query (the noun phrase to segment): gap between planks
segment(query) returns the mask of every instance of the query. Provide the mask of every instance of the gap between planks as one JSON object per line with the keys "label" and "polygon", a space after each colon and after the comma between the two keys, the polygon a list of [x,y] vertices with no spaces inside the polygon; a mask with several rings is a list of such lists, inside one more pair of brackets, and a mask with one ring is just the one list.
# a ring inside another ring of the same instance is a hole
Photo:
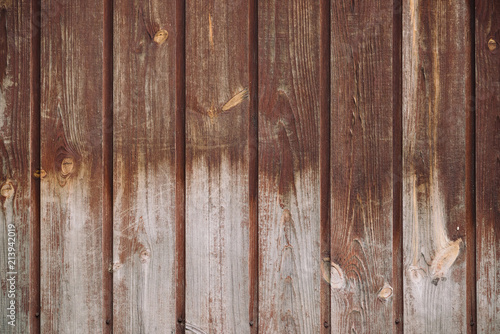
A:
{"label": "gap between planks", "polygon": [[[331,240],[330,236],[331,232],[330,207],[331,200],[330,177],[330,152],[331,146],[330,125],[330,107],[331,63],[330,46],[331,34],[330,30],[331,24],[331,5],[330,0],[322,0],[320,4],[320,113],[320,219],[320,251],[321,261],[320,265],[325,265],[330,266],[331,251]],[[330,284],[322,278],[320,288],[320,317],[321,324],[320,328],[322,333],[331,333],[331,293]]]}
{"label": "gap between planks", "polygon": [[31,98],[30,105],[30,155],[31,189],[30,212],[30,266],[29,309],[30,333],[40,333],[40,306],[41,302],[40,285],[41,276],[40,273],[40,225],[41,220],[40,211],[40,178],[33,178],[35,174],[41,175],[41,165],[40,161],[41,157],[40,135],[41,95],[40,89],[41,75],[41,26],[40,22],[41,4],[40,0],[31,0],[31,29],[30,33],[31,43],[30,58],[31,62],[30,69],[30,94]]}
{"label": "gap between planks", "polygon": [[176,87],[175,96],[176,100],[175,117],[175,165],[176,173],[175,209],[176,247],[176,318],[177,320],[176,333],[185,333],[186,312],[185,308],[186,302],[186,277],[185,273],[186,257],[186,221],[185,217],[186,189],[185,166],[186,155],[185,148],[185,123],[186,93],[185,48],[185,35],[186,5],[184,0],[176,0],[176,46],[175,75]]}
{"label": "gap between planks", "polygon": [[103,188],[103,205],[102,209],[103,221],[102,235],[103,263],[103,268],[102,272],[103,276],[103,330],[104,333],[112,333],[113,307],[113,273],[108,269],[112,266],[113,256],[113,0],[103,0],[103,79],[102,120]]}
{"label": "gap between planks", "polygon": [[249,0],[249,55],[248,59],[249,63],[249,95],[250,99],[249,104],[248,140],[249,156],[249,185],[249,279],[249,324],[252,334],[258,333],[259,297],[259,254],[258,221],[258,103],[259,99],[258,82],[258,0]]}
{"label": "gap between planks", "polygon": [[469,26],[468,47],[469,60],[468,64],[469,68],[468,75],[465,79],[466,100],[466,161],[465,170],[466,180],[465,182],[466,224],[466,306],[469,326],[468,327],[468,333],[477,333],[477,328],[476,269],[476,206],[475,183],[476,179],[475,164],[476,159],[475,148],[476,137],[475,126],[476,103],[475,84],[475,0],[468,1]]}

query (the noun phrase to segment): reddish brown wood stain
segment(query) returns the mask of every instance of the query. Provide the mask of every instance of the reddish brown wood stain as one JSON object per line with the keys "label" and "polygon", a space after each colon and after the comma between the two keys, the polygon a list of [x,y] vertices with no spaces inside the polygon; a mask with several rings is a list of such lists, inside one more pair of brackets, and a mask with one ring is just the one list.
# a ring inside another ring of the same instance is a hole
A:
{"label": "reddish brown wood stain", "polygon": [[2,312],[0,333],[282,333],[383,333],[387,332],[484,333],[500,332],[498,263],[500,258],[500,191],[499,40],[498,1],[391,0],[363,1],[154,0],[140,1],[0,0],[0,249],[1,310],[7,309],[8,225],[16,226],[16,327],[11,327]]}

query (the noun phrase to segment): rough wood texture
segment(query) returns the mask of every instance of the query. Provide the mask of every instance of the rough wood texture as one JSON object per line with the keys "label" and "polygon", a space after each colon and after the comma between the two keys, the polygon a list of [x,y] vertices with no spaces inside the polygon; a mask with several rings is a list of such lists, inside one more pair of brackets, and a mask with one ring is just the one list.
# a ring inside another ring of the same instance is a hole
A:
{"label": "rough wood texture", "polygon": [[392,274],[392,210],[393,206],[392,179],[392,124],[393,120],[392,87],[392,1],[383,0],[375,2],[332,1],[332,118],[331,123],[332,195],[332,212],[330,280],[332,292],[332,333],[380,333],[388,331],[392,326],[393,279]]}
{"label": "rough wood texture", "polygon": [[466,1],[450,2],[446,1],[408,0],[403,4],[403,149],[404,257],[405,331],[433,333],[462,333],[467,331],[468,324],[466,312],[465,241],[465,156],[466,104],[468,100],[466,88],[466,79],[470,72],[467,32],[469,28],[468,17],[469,13]]}
{"label": "rough wood texture", "polygon": [[500,332],[500,194],[500,112],[499,108],[500,100],[500,3],[496,1],[477,0],[476,5],[476,82],[476,162],[477,225],[477,333],[495,333]]}
{"label": "rough wood texture", "polygon": [[[113,328],[115,333],[169,333],[175,331],[175,224],[175,123],[175,5],[174,1],[149,1],[130,0],[115,2],[114,25],[114,224],[114,259],[112,268],[114,277],[114,315]],[[168,35],[161,43],[158,39],[159,34]]]}
{"label": "rough wood texture", "polygon": [[[30,4],[22,1],[11,1],[6,3],[0,2],[0,246],[0,277],[1,281],[0,306],[1,311],[0,326],[0,333],[29,333],[29,327],[30,275],[30,203],[31,189],[36,181],[30,174],[30,65]],[[11,301],[15,302],[15,319],[7,318],[8,312]],[[16,295],[11,295],[14,290]]]}
{"label": "rough wood texture", "polygon": [[264,332],[317,333],[323,325],[320,316],[320,287],[321,273],[319,191],[319,38],[319,3],[304,0],[274,1],[259,2],[259,229],[260,277],[259,298],[259,331]]}
{"label": "rough wood texture", "polygon": [[102,4],[98,1],[73,1],[69,4],[55,1],[48,1],[42,3],[42,11],[51,15],[42,15],[41,82],[41,163],[47,175],[42,181],[41,190],[41,295],[42,308],[41,332],[48,333],[102,332],[104,323],[102,315],[102,172],[101,148],[102,140],[101,112],[102,106]]}
{"label": "rough wood texture", "polygon": [[248,153],[247,149],[248,95],[248,5],[246,0],[212,1],[188,1],[186,11],[186,210],[186,330],[198,333],[196,329],[205,333],[248,333],[250,328],[248,317],[249,294],[248,247]]}

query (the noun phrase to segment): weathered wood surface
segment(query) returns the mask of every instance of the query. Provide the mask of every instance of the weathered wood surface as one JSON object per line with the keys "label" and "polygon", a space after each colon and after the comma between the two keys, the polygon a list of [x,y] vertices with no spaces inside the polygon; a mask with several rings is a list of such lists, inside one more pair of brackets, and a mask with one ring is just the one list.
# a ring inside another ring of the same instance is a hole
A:
{"label": "weathered wood surface", "polygon": [[[0,217],[1,333],[36,333],[41,322],[41,333],[190,333],[272,333],[403,332],[418,333],[500,332],[499,227],[500,150],[499,5],[496,0],[477,0],[473,11],[471,1],[417,0],[361,2],[291,0],[287,1],[77,0],[24,1],[0,0]],[[16,328],[7,325],[8,224],[16,228]],[[41,219],[41,274],[37,273],[38,248],[37,219]],[[41,112],[37,107],[38,59],[41,63]],[[42,308],[38,309],[37,287],[40,280]],[[475,23],[475,46],[470,28]]]}
{"label": "weathered wood surface", "polygon": [[[30,230],[30,202],[31,190],[37,180],[30,175],[31,138],[30,133],[30,33],[30,4],[22,1],[13,1],[6,3],[0,2],[0,246],[0,272],[1,282],[0,307],[0,333],[28,333],[30,328],[29,310],[30,294]],[[14,306],[15,319],[9,318],[11,300],[15,302]]]}
{"label": "weathered wood surface", "polygon": [[113,275],[114,313],[113,328],[115,333],[169,333],[175,331],[176,322],[175,313],[175,114],[175,2],[168,0],[154,0],[148,1],[130,0],[115,2],[114,15],[114,210],[114,248]]}
{"label": "weathered wood surface", "polygon": [[320,286],[321,274],[319,196],[319,69],[319,2],[295,1],[273,1],[259,2],[259,245],[260,260],[259,273],[259,331],[266,333],[277,332],[316,333],[320,331]]}
{"label": "weathered wood surface", "polygon": [[495,333],[500,332],[500,195],[500,97],[500,3],[496,1],[489,1],[481,0],[476,2],[476,43],[475,47],[476,61],[476,162],[476,188],[477,198],[476,203],[477,233],[477,333]]}
{"label": "weathered wood surface", "polygon": [[468,51],[468,5],[466,1],[448,2],[444,1],[410,0],[403,3],[403,161],[404,255],[405,331],[412,333],[465,333],[469,325],[466,314],[465,237],[465,192],[466,106],[467,100],[466,79],[470,72],[470,56]]}
{"label": "weathered wood surface", "polygon": [[98,1],[78,1],[70,2],[52,1],[42,2],[42,14],[41,79],[41,164],[47,175],[41,182],[41,268],[41,332],[48,333],[102,332],[104,324],[102,304],[102,167],[102,39],[102,3]]}
{"label": "weathered wood surface", "polygon": [[248,97],[248,4],[246,0],[229,1],[188,1],[186,11],[186,314],[186,332],[223,333],[248,333],[250,328],[248,317],[249,297],[248,234]]}
{"label": "weathered wood surface", "polygon": [[332,295],[331,317],[333,333],[381,333],[390,331],[393,322],[392,315],[393,288],[392,265],[392,211],[393,205],[392,180],[394,176],[392,170],[392,129],[393,123],[392,84],[392,1],[362,2],[332,1],[331,35],[332,39],[331,110],[331,171],[332,185],[331,192],[332,210],[330,279]]}

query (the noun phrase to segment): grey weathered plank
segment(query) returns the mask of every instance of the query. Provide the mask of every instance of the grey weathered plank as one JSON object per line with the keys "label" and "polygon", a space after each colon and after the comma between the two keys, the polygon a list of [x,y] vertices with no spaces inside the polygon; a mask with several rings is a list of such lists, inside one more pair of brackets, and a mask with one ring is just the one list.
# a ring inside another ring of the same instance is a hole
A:
{"label": "grey weathered plank", "polygon": [[332,65],[331,82],[331,214],[332,218],[331,233],[331,259],[330,268],[332,333],[386,333],[392,330],[393,276],[392,244],[393,212],[393,177],[399,177],[393,174],[393,96],[392,77],[400,73],[393,73],[392,24],[393,1],[380,0],[368,2],[332,1],[331,26],[331,61]]}
{"label": "grey weathered plank", "polygon": [[248,309],[249,305],[248,230],[248,134],[248,3],[244,0],[231,1],[188,1],[186,11],[186,209],[186,330],[197,328],[206,333],[249,333]]}
{"label": "grey weathered plank", "polygon": [[466,215],[465,194],[466,104],[468,100],[466,85],[466,79],[470,72],[470,57],[468,45],[469,13],[467,1],[443,1],[409,0],[403,3],[403,152],[404,263],[405,331],[413,333],[462,333],[467,331],[466,297],[465,252]]}
{"label": "grey weathered plank", "polygon": [[[31,321],[29,316],[30,286],[30,279],[31,253],[30,240],[31,191],[36,179],[30,176],[31,137],[30,132],[30,47],[30,4],[22,1],[0,2],[0,227],[0,277],[2,287],[0,297],[0,333],[29,333]],[[10,302],[14,302],[13,317],[7,308],[12,307]]]}
{"label": "grey weathered plank", "polygon": [[295,0],[291,1],[271,1],[259,2],[259,196],[259,250],[260,254],[259,277],[259,331],[265,333],[276,332],[317,333],[323,325],[320,316],[320,286],[322,261],[320,252],[319,171],[319,70],[319,2]]}
{"label": "grey weathered plank", "polygon": [[41,190],[41,332],[48,333],[102,332],[104,324],[102,304],[102,175],[102,50],[102,2],[93,0],[89,1],[42,1],[42,12],[41,47],[41,164],[47,175],[42,181]]}
{"label": "grey weathered plank", "polygon": [[114,311],[113,330],[117,333],[169,333],[175,331],[176,322],[175,315],[175,143],[174,121],[175,109],[175,1],[155,0],[147,1],[129,0],[114,3],[114,126],[114,248],[113,275]]}
{"label": "grey weathered plank", "polygon": [[477,333],[500,333],[500,192],[500,98],[500,18],[500,2],[491,0],[478,0],[476,4],[476,43],[475,47],[476,61],[476,162],[476,187],[477,247]]}

